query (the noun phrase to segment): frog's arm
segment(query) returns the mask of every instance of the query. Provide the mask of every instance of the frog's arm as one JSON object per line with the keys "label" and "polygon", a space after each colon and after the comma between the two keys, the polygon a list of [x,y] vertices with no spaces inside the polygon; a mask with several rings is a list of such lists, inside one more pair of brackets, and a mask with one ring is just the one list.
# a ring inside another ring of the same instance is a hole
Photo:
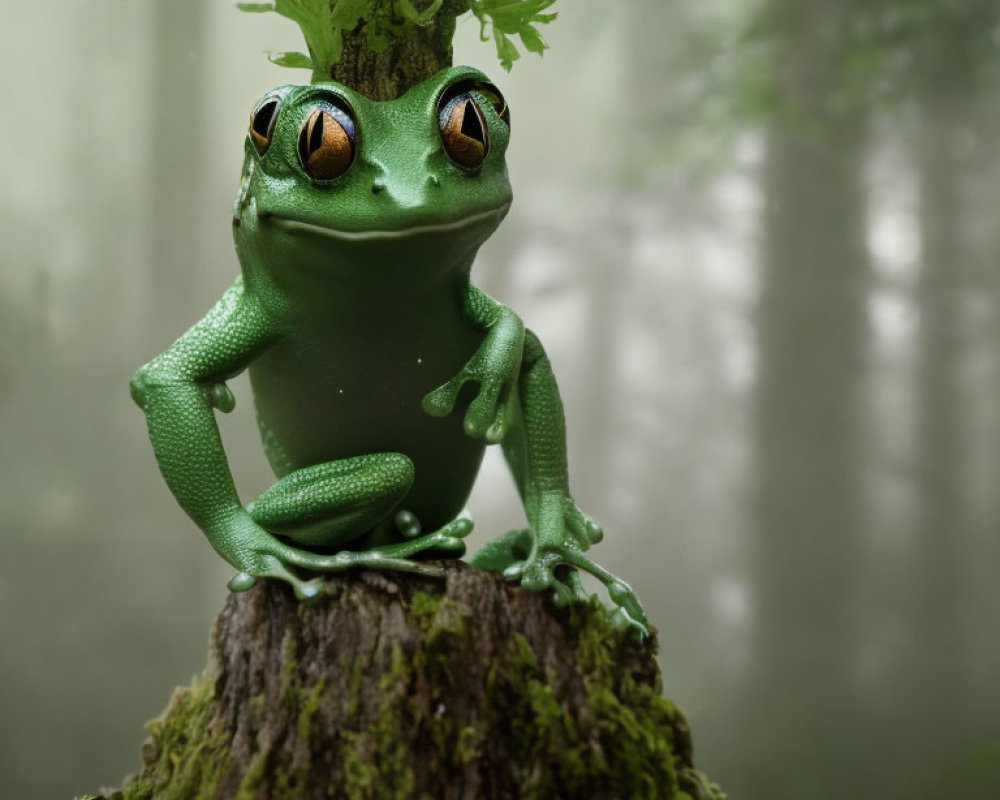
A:
{"label": "frog's arm", "polygon": [[510,428],[517,403],[517,381],[521,366],[525,331],[522,321],[513,311],[468,283],[461,299],[463,315],[468,324],[487,333],[482,343],[470,359],[453,378],[424,397],[423,408],[429,414],[440,417],[451,413],[462,388],[468,382],[479,383],[479,395],[471,402],[465,416],[464,425],[466,433],[474,438],[484,437],[488,443],[494,444],[502,441]]}
{"label": "frog's arm", "polygon": [[504,454],[519,489],[530,526],[529,530],[512,532],[505,540],[489,544],[472,559],[473,566],[503,570],[505,577],[519,579],[525,587],[536,591],[552,586],[560,600],[573,600],[585,595],[573,568],[590,573],[604,584],[617,607],[617,619],[643,636],[648,634],[647,622],[637,599],[629,586],[582,554],[590,545],[603,539],[603,531],[572,499],[569,490],[564,409],[551,365],[538,338],[527,331],[519,387],[519,408],[509,432],[503,443]]}
{"label": "frog's arm", "polygon": [[241,504],[232,479],[212,408],[230,411],[235,403],[224,381],[238,373],[278,339],[281,333],[252,294],[246,291],[239,277],[214,308],[166,351],[136,371],[131,382],[132,399],[145,411],[152,446],[161,472],[179,504],[204,533],[218,553],[241,572],[232,589],[249,588],[257,577],[278,577],[291,583],[299,596],[311,596],[321,589],[320,581],[303,582],[289,572],[287,564],[323,569],[323,558],[286,546],[254,522]]}

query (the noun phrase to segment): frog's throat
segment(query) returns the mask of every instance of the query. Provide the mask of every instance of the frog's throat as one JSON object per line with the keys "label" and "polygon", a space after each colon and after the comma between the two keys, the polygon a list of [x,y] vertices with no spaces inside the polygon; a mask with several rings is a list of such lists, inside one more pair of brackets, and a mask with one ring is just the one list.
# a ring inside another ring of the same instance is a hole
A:
{"label": "frog's throat", "polygon": [[507,203],[497,208],[465,217],[451,222],[412,226],[404,228],[385,230],[351,231],[333,228],[273,214],[268,216],[268,221],[286,230],[309,232],[344,241],[355,241],[399,239],[425,233],[453,232],[483,222],[502,219],[511,205]]}

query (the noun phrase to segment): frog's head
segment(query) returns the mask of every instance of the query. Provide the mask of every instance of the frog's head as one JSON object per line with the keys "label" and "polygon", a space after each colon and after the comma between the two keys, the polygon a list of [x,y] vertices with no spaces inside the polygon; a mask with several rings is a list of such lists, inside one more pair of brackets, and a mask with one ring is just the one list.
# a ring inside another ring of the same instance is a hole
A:
{"label": "frog's head", "polygon": [[325,264],[346,252],[356,263],[359,253],[405,252],[421,261],[438,247],[439,255],[473,253],[497,227],[511,204],[511,192],[504,157],[510,134],[509,114],[501,94],[482,73],[464,66],[445,69],[393,101],[375,102],[336,82],[276,88],[260,99],[251,116],[241,188],[233,209],[237,248],[258,252],[257,265],[298,260]]}

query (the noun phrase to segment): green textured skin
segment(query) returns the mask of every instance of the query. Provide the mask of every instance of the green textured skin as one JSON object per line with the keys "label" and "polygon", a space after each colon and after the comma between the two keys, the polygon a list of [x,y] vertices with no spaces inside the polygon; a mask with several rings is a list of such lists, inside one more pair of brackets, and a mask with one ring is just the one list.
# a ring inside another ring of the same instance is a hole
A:
{"label": "green textured skin", "polygon": [[[282,102],[268,147],[262,156],[247,137],[242,182],[234,207],[234,237],[242,274],[209,313],[166,351],[135,372],[131,395],[145,413],[157,462],[172,493],[222,557],[240,572],[229,584],[233,591],[249,589],[262,576],[288,581],[302,599],[322,592],[322,579],[303,577],[302,572],[334,572],[360,565],[430,573],[433,568],[409,558],[424,551],[460,557],[472,521],[461,515],[487,444],[501,442],[520,491],[530,527],[484,547],[471,563],[500,571],[535,591],[551,586],[562,603],[586,598],[574,567],[593,573],[607,586],[622,622],[645,634],[645,619],[632,590],[582,555],[603,533],[569,495],[563,410],[552,370],[540,344],[512,311],[469,284],[475,253],[506,215],[512,198],[504,157],[510,132],[483,94],[473,93],[487,123],[491,148],[481,166],[472,173],[457,166],[445,152],[438,126],[438,98],[455,81],[487,78],[469,67],[446,69],[391,102],[374,102],[338,83],[280,87],[266,95]],[[224,382],[248,368],[265,452],[280,481],[245,507],[238,498],[212,410],[230,411],[236,402]],[[310,114],[326,98],[354,110],[357,151],[352,165],[337,179],[317,182],[305,174],[297,151],[299,133]]]}

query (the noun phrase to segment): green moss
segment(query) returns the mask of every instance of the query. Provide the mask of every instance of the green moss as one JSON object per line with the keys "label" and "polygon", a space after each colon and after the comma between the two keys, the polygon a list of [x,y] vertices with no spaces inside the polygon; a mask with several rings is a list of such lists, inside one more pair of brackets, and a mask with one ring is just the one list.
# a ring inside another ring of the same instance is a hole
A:
{"label": "green moss", "polygon": [[[417,785],[422,774],[458,775],[489,751],[498,751],[523,768],[516,791],[522,800],[557,800],[596,795],[627,797],[631,800],[723,800],[723,793],[688,765],[689,733],[681,710],[620,664],[635,663],[634,645],[613,627],[610,614],[598,604],[569,611],[566,645],[576,652],[575,697],[582,691],[584,704],[570,708],[527,638],[514,633],[491,668],[478,707],[463,723],[447,712],[452,699],[456,665],[464,662],[473,623],[469,608],[431,591],[415,593],[407,608],[408,619],[421,633],[421,646],[413,653],[396,641],[381,656],[378,707],[361,727],[363,678],[368,668],[359,658],[348,665],[346,717],[334,740],[320,739],[316,726],[328,685],[325,680],[303,687],[296,642],[290,634],[283,641],[280,699],[293,713],[294,735],[315,752],[336,750],[328,795],[349,800],[417,800]],[[204,675],[189,688],[177,692],[165,717],[150,724],[153,742],[145,770],[124,789],[123,800],[210,800],[228,768],[228,734],[212,734],[210,726],[213,681]],[[309,763],[279,763],[266,752],[258,752],[243,777],[236,798],[246,800],[265,795],[283,800],[301,800],[310,790]],[[253,697],[245,707],[246,723],[255,726],[268,714],[266,696]],[[410,741],[433,742],[432,752],[415,763]]]}
{"label": "green moss", "polygon": [[267,773],[268,755],[263,752],[258,752],[253,756],[247,770],[244,774],[234,800],[254,800],[258,793],[262,782]]}
{"label": "green moss", "polygon": [[308,690],[303,692],[301,696],[300,708],[297,720],[297,730],[300,738],[306,741],[310,738],[312,719],[319,707],[325,687],[325,678],[321,680]]}
{"label": "green moss", "polygon": [[215,683],[207,673],[196,678],[190,687],[176,691],[164,715],[148,724],[151,736],[146,765],[139,776],[127,783],[122,790],[124,800],[208,800],[213,797],[227,762],[229,739],[225,733],[211,734],[209,724]]}
{"label": "green moss", "polygon": [[349,800],[412,800],[414,780],[411,759],[406,736],[401,736],[399,732],[412,730],[416,720],[408,690],[413,674],[412,668],[399,644],[394,642],[389,667],[380,680],[383,697],[382,705],[375,720],[365,731],[345,733],[345,784],[343,788]]}
{"label": "green moss", "polygon": [[467,638],[471,613],[468,608],[441,594],[421,591],[414,594],[410,602],[408,613],[409,621],[421,632],[423,646],[414,655],[414,668],[426,676],[432,685],[438,687],[451,685],[454,681],[450,671],[452,658],[455,651]]}
{"label": "green moss", "polygon": [[346,713],[348,723],[353,723],[357,720],[360,708],[360,701],[363,673],[360,659],[355,658],[350,668],[350,677],[348,683],[348,695]]}

